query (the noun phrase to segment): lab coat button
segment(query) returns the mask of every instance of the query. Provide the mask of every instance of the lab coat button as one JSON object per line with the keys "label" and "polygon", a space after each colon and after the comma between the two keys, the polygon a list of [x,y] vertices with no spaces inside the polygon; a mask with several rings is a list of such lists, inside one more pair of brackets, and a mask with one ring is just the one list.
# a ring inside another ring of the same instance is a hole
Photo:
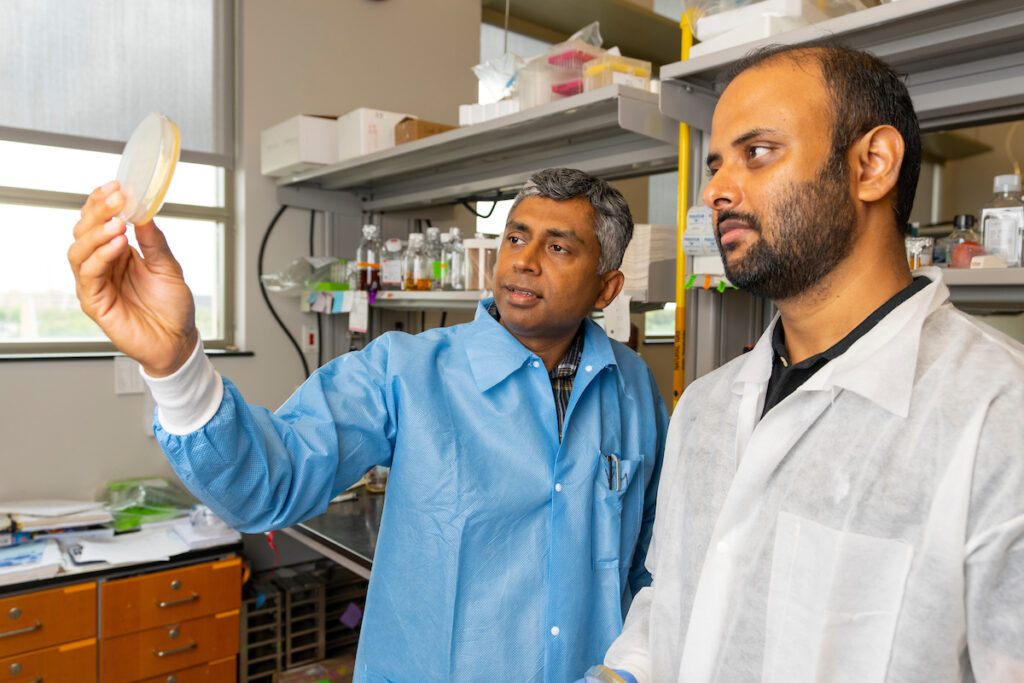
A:
{"label": "lab coat button", "polygon": [[585,365],[585,369],[587,372],[591,372],[593,368],[591,365],[587,365],[586,367]]}
{"label": "lab coat button", "polygon": [[556,483],[555,486],[556,493],[557,492],[561,492],[563,487],[562,486],[560,483]]}
{"label": "lab coat button", "polygon": [[558,636],[560,632],[560,629],[556,626],[551,628],[551,634],[554,636]]}
{"label": "lab coat button", "polygon": [[532,362],[532,366],[535,368],[539,367],[539,362],[535,360]]}

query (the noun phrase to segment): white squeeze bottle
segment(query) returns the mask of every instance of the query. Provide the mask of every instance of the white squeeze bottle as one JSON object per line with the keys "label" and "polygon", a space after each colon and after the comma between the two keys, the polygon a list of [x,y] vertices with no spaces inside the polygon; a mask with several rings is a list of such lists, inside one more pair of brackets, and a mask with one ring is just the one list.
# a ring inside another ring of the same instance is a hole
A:
{"label": "white squeeze bottle", "polygon": [[983,245],[987,253],[995,254],[1004,259],[1009,267],[1022,267],[1022,252],[1024,252],[1024,203],[1021,199],[1021,176],[1016,174],[998,175],[994,180],[994,198],[981,209],[981,227],[983,238]]}

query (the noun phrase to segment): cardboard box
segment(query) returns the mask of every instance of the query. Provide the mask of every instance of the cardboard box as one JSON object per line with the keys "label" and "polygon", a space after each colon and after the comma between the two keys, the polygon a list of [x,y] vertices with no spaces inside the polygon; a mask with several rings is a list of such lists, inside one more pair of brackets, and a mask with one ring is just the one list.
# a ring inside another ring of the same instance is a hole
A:
{"label": "cardboard box", "polygon": [[298,115],[262,131],[261,136],[261,171],[264,175],[277,176],[285,176],[300,173],[321,166],[337,163],[337,122],[335,117],[318,115]]}
{"label": "cardboard box", "polygon": [[427,121],[413,117],[406,117],[399,122],[395,127],[395,144],[398,145],[441,133],[455,128],[455,126]]}
{"label": "cardboard box", "polygon": [[337,119],[337,160],[342,161],[355,157],[380,151],[394,147],[395,143],[395,124],[410,115],[366,108],[359,108]]}

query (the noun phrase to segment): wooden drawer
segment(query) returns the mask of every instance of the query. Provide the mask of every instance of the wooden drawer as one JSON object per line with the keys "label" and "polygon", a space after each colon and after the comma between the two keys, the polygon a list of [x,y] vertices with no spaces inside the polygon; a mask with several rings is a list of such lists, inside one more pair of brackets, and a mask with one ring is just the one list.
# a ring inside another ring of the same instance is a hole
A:
{"label": "wooden drawer", "polygon": [[0,658],[11,655],[96,636],[96,582],[92,582],[41,591],[0,599]]}
{"label": "wooden drawer", "polygon": [[94,637],[83,640],[21,654],[16,656],[0,659],[0,683],[27,683],[31,681],[43,681],[47,683],[96,683],[97,642]]}
{"label": "wooden drawer", "polygon": [[235,557],[227,560],[202,564],[106,582],[101,586],[101,638],[105,639],[165,624],[174,623],[239,608],[241,600],[242,567],[240,558]]}
{"label": "wooden drawer", "polygon": [[177,671],[237,654],[239,642],[239,609],[108,639],[102,639],[100,647],[100,680],[104,683],[128,683]]}
{"label": "wooden drawer", "polygon": [[208,663],[204,665],[170,673],[143,680],[137,683],[235,683],[237,679],[236,659],[232,656]]}

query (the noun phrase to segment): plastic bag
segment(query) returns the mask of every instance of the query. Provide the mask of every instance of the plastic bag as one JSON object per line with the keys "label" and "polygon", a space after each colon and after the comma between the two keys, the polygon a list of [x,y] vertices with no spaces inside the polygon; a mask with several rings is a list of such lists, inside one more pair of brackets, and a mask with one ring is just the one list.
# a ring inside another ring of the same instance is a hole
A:
{"label": "plastic bag", "polygon": [[599,21],[594,21],[576,32],[570,36],[569,40],[578,40],[587,43],[596,47],[601,47],[603,43],[603,39],[600,32]]}
{"label": "plastic bag", "polygon": [[511,87],[516,75],[525,62],[521,57],[512,53],[505,54],[472,67],[473,71],[484,90],[484,102],[497,102],[509,96]]}
{"label": "plastic bag", "polygon": [[311,272],[303,284],[304,291],[338,291],[358,289],[357,271],[353,263],[343,259],[330,259],[328,263],[321,265]]}
{"label": "plastic bag", "polygon": [[133,529],[145,523],[157,522],[187,516],[198,502],[190,493],[165,477],[142,477],[109,481],[100,497],[105,502],[114,519],[113,526],[118,531]]}
{"label": "plastic bag", "polygon": [[274,273],[261,275],[261,280],[268,291],[276,293],[291,294],[300,293],[304,288],[304,283],[314,271],[314,267],[307,258],[298,258],[293,261],[284,270]]}

